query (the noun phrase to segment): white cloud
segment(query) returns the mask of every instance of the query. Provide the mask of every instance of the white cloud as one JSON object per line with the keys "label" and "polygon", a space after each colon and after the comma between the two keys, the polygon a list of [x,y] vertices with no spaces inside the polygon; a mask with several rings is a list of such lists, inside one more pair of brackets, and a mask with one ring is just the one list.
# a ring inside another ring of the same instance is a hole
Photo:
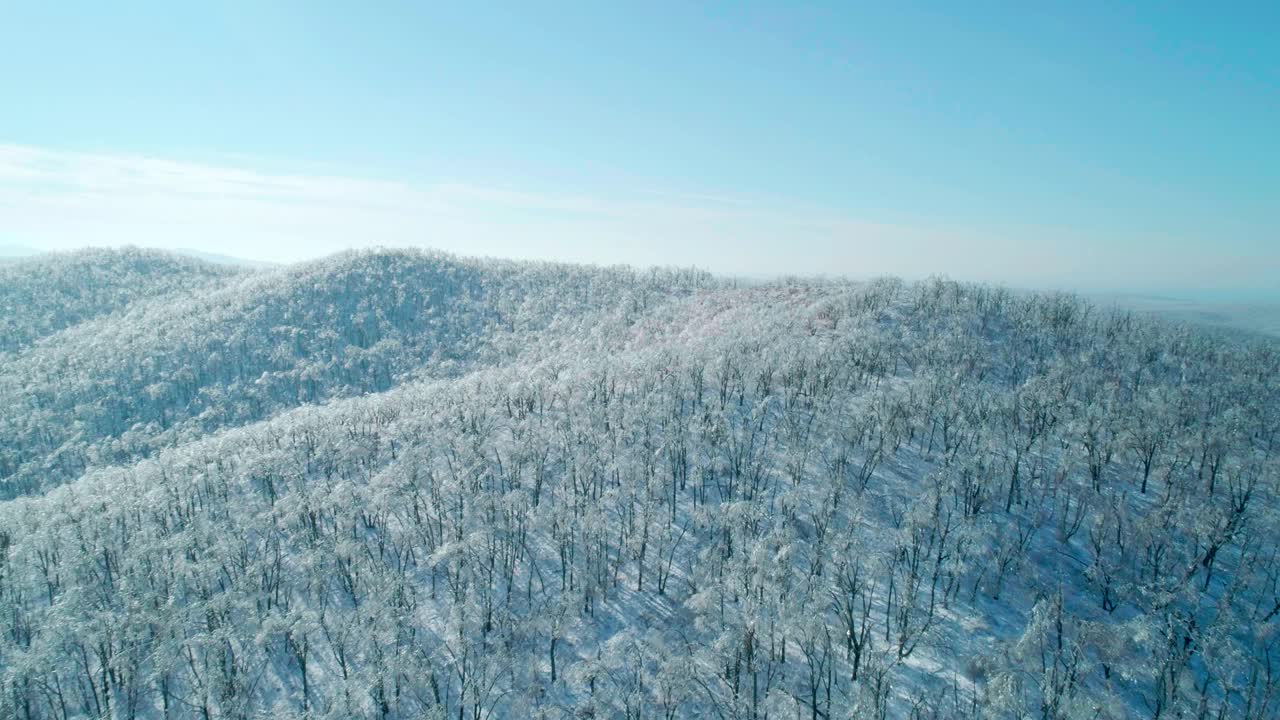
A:
{"label": "white cloud", "polygon": [[[921,276],[933,273],[1030,285],[1070,285],[1083,276],[1098,286],[1132,287],[1149,283],[1124,282],[1139,259],[1103,242],[1083,243],[1064,232],[1038,231],[1037,242],[999,234],[864,221],[828,210],[758,203],[733,197],[636,192],[626,196],[558,193],[462,182],[423,184],[311,174],[288,174],[136,156],[61,151],[0,144],[0,241],[52,249],[119,244],[198,249],[261,260],[289,261],[353,247],[417,245],[465,254],[607,263],[696,265],[725,273],[768,275],[781,273]],[[1148,277],[1154,261],[1167,276],[1195,272],[1194,258],[1145,259]]]}
{"label": "white cloud", "polygon": [[[66,152],[11,145],[0,148],[0,231],[14,240],[51,247],[125,243],[202,249],[271,260],[288,260],[330,252],[343,247],[376,245],[427,245],[463,253],[609,262],[700,264],[731,272],[761,272],[771,268],[743,260],[764,255],[783,256],[776,249],[794,242],[828,241],[843,221],[763,211],[722,199],[641,194],[626,200],[453,183],[425,185],[330,176],[280,174],[135,156]],[[799,272],[819,269],[794,258],[781,269]],[[890,229],[859,225],[858,231],[883,233]]]}

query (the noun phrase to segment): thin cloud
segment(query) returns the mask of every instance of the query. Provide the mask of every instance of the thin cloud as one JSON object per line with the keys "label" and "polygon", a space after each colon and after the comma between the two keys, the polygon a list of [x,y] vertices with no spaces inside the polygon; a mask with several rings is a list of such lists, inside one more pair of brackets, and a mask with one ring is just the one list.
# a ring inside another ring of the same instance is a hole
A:
{"label": "thin cloud", "polygon": [[293,174],[131,155],[65,151],[18,145],[0,145],[0,240],[50,249],[123,244],[196,249],[284,263],[352,247],[385,246],[427,246],[470,255],[644,265],[696,265],[723,273],[761,276],[781,274],[901,275],[912,278],[940,272],[962,279],[991,280],[1030,286],[1068,286],[1129,289],[1195,283],[1209,267],[1220,268],[1227,282],[1245,282],[1275,265],[1275,258],[1263,258],[1244,271],[1229,258],[1137,254],[1128,244],[1095,237],[1079,238],[1068,229],[1036,228],[1003,232],[870,221],[834,211],[751,200],[717,193],[687,194],[638,190],[629,194],[566,193],[462,181],[426,184],[319,174]]}
{"label": "thin cloud", "polygon": [[807,242],[811,251],[819,248],[813,237],[854,232],[884,236],[903,232],[888,226],[852,223],[837,216],[823,217],[758,208],[720,198],[641,193],[626,199],[578,194],[551,193],[459,182],[421,184],[320,175],[273,174],[254,170],[136,156],[62,151],[0,144],[0,231],[50,248],[121,242],[176,247],[204,243],[212,250],[236,252],[261,259],[287,260],[319,254],[341,247],[386,244],[428,245],[465,253],[607,262],[698,264],[732,272],[760,271],[739,261],[742,257],[760,256],[765,243]]}

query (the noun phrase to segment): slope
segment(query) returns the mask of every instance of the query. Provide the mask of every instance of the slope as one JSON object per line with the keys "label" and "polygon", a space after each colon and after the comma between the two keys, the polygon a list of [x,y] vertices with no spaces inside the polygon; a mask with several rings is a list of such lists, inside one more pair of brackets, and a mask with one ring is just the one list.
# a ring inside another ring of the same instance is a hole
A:
{"label": "slope", "polygon": [[118,311],[139,300],[177,293],[202,291],[217,283],[237,276],[236,270],[156,251],[128,248],[123,250],[93,249],[25,258],[0,267],[0,355],[17,352],[40,339],[81,322]]}
{"label": "slope", "polygon": [[386,390],[411,375],[446,376],[507,357],[533,341],[531,334],[601,307],[640,307],[709,282],[700,273],[677,271],[642,274],[631,271],[465,260],[420,251],[350,253],[277,271],[249,273],[206,292],[134,303],[127,310],[74,326],[7,360],[0,376],[0,470],[5,496],[34,492],[60,483],[95,465],[125,462],[217,429],[265,418],[284,409],[339,397]]}
{"label": "slope", "polygon": [[745,289],[709,288],[635,312],[623,307],[569,321],[508,362],[479,364],[468,374],[409,382],[381,394],[306,407],[174,447],[132,466],[98,469],[45,495],[0,504],[2,713],[16,717],[84,715],[227,717],[994,717],[1275,716],[1280,682],[1265,671],[1280,659],[1280,537],[1275,527],[1278,352],[1270,343],[1235,344],[1051,296],[1013,297],[999,290],[941,282],[912,285],[886,281],[865,285],[801,282]]}

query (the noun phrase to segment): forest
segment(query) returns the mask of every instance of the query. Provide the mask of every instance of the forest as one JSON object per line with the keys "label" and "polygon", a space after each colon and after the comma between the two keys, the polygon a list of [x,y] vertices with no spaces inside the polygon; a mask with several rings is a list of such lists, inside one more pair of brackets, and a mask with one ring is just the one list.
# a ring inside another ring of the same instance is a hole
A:
{"label": "forest", "polygon": [[1276,718],[1280,703],[1280,344],[1260,335],[1212,333],[1055,293],[1033,293],[939,279],[737,281],[690,269],[641,269],[473,259],[425,251],[367,250],[274,269],[228,268],[146,249],[56,254],[0,266],[0,718],[31,720],[83,718],[440,718],[715,718],[721,720],[880,718]]}

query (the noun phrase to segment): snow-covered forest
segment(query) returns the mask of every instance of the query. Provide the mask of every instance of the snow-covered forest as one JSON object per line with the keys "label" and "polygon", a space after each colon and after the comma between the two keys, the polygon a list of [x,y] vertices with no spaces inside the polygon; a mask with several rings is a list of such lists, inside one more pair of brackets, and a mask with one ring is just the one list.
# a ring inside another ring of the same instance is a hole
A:
{"label": "snow-covered forest", "polygon": [[689,270],[643,270],[467,259],[413,251],[358,252],[280,269],[240,270],[148,250],[55,255],[0,267],[0,718],[85,718],[714,718],[724,720],[880,718],[1275,718],[1280,712],[1280,346],[1272,339],[1209,333],[1053,295],[950,282],[791,280],[748,285]]}

